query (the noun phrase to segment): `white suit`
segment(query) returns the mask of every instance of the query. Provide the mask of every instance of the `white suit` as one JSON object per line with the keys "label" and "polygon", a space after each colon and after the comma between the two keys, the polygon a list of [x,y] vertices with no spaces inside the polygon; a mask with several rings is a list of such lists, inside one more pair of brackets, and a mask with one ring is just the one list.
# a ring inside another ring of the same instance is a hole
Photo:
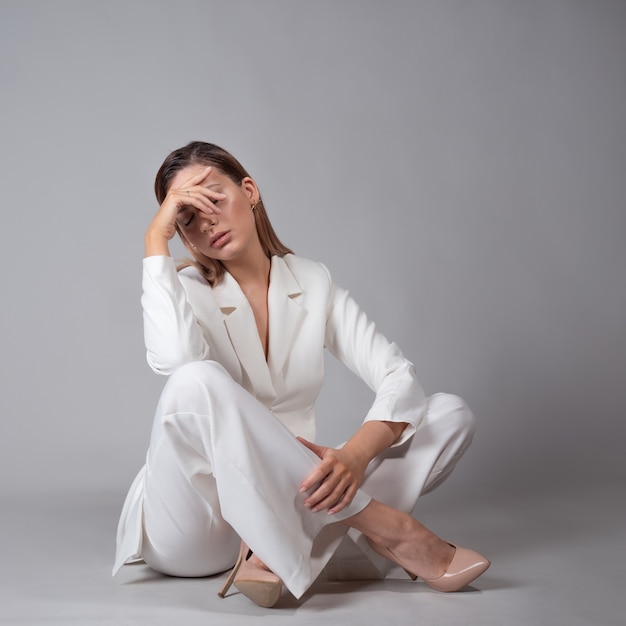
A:
{"label": "white suit", "polygon": [[[157,373],[172,374],[159,403],[146,464],[131,487],[119,523],[115,573],[123,563],[142,558],[155,569],[174,575],[206,575],[222,571],[233,564],[240,535],[296,596],[303,594],[331,557],[346,529],[335,522],[360,512],[373,497],[410,513],[420,493],[430,490],[446,477],[471,441],[474,417],[460,398],[439,394],[427,399],[415,376],[412,364],[404,358],[396,344],[386,341],[344,289],[335,286],[325,266],[293,255],[272,257],[268,297],[269,349],[266,361],[251,308],[234,278],[227,273],[220,284],[212,288],[193,267],[177,273],[171,257],[144,258],[143,298],[145,339],[149,364]],[[370,464],[364,483],[349,507],[334,517],[305,510],[297,486],[320,460],[295,440],[293,434],[315,440],[315,402],[323,380],[323,351],[325,347],[376,391],[375,400],[365,419],[408,423],[399,440]],[[350,535],[382,567],[357,532]]]}

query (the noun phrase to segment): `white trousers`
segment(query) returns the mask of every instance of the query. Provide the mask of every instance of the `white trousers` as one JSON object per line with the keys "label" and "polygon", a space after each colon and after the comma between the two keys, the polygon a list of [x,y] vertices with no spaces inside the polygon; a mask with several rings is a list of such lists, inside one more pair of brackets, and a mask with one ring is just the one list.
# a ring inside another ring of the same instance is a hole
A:
{"label": "white trousers", "polygon": [[[336,523],[360,512],[373,498],[410,514],[419,496],[433,489],[446,478],[472,440],[475,419],[466,404],[456,396],[441,393],[429,398],[426,416],[411,439],[400,446],[387,449],[370,463],[363,484],[350,505],[338,514],[313,513],[302,505],[306,495],[299,493],[299,484],[321,461],[304,446],[269,411],[231,378],[221,365],[211,360],[186,364],[171,375],[163,391],[155,417],[147,459],[143,507],[143,559],[156,571],[175,576],[206,576],[224,571],[234,564],[241,537],[296,597],[300,597],[318,576],[346,534],[347,526]],[[351,529],[350,537],[382,571],[384,560],[372,551],[361,534]]]}

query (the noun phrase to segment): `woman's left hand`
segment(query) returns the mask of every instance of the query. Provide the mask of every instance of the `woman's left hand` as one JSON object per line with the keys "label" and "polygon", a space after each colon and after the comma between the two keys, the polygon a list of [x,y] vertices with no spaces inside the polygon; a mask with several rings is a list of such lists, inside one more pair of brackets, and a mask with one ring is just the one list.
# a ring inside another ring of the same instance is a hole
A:
{"label": "woman's left hand", "polygon": [[306,477],[300,486],[300,491],[305,492],[315,487],[305,500],[303,504],[314,512],[327,509],[329,514],[337,513],[350,504],[363,480],[366,468],[369,460],[361,460],[343,449],[336,449],[317,445],[301,437],[296,438],[305,446],[316,454],[322,461],[314,471]]}

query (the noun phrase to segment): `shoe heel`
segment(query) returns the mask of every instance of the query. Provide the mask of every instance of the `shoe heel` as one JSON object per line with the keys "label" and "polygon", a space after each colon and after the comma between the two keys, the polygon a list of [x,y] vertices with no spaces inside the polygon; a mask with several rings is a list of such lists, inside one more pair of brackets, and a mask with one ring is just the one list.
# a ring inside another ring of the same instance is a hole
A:
{"label": "shoe heel", "polygon": [[418,576],[414,574],[408,570],[404,568],[402,568],[413,581],[417,580]]}
{"label": "shoe heel", "polygon": [[224,598],[226,594],[232,585],[239,569],[244,559],[247,554],[248,550],[247,546],[242,542],[240,548],[239,554],[237,560],[226,581],[221,589],[217,594],[219,598]]}
{"label": "shoe heel", "polygon": [[239,554],[236,562],[221,590],[217,594],[219,598],[224,598],[229,589],[233,584],[241,593],[260,606],[269,608],[278,602],[281,594],[282,584],[280,578],[268,570],[262,569],[251,565],[248,561],[252,553],[248,546],[242,541]]}

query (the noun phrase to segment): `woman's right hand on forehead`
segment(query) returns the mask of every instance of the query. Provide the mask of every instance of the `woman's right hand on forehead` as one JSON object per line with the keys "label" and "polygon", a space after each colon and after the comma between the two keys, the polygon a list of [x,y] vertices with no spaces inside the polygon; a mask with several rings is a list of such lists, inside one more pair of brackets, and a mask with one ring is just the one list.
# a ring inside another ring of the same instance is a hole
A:
{"label": "woman's right hand on forehead", "polygon": [[163,255],[169,256],[169,248],[168,243],[174,236],[176,232],[176,220],[181,210],[190,206],[204,214],[209,215],[222,213],[213,201],[223,198],[223,194],[207,188],[203,184],[210,175],[212,168],[208,167],[183,181],[180,186],[170,188],[166,196],[149,226],[145,236],[146,256]]}

